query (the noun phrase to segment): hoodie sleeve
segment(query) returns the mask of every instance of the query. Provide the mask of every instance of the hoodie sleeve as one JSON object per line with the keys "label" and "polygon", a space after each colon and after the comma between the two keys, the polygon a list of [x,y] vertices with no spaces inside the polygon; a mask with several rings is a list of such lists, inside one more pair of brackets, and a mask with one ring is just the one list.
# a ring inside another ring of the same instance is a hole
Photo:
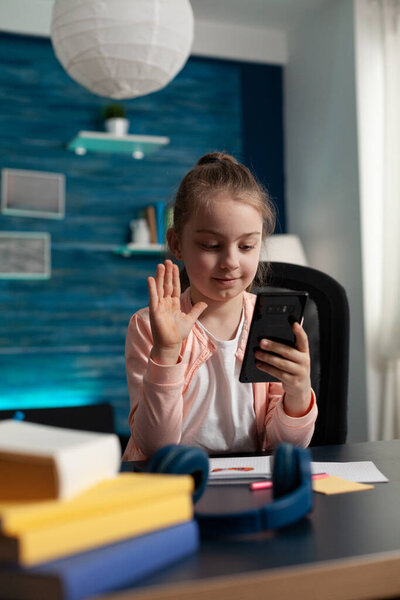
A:
{"label": "hoodie sleeve", "polygon": [[134,314],[130,321],[126,338],[125,352],[126,370],[130,402],[129,425],[132,433],[122,460],[136,460],[144,459],[166,444],[179,443],[181,437],[182,427],[183,402],[182,393],[184,382],[184,365],[181,361],[174,365],[160,365],[154,362],[149,356],[153,344],[150,324],[148,314],[148,309],[144,309]]}
{"label": "hoodie sleeve", "polygon": [[283,404],[283,389],[281,383],[270,384],[269,391],[268,406],[265,421],[265,446],[269,449],[275,448],[282,442],[288,442],[301,447],[308,447],[314,432],[315,422],[318,414],[315,393],[311,392],[310,404],[307,413],[300,417],[291,417],[285,412]]}

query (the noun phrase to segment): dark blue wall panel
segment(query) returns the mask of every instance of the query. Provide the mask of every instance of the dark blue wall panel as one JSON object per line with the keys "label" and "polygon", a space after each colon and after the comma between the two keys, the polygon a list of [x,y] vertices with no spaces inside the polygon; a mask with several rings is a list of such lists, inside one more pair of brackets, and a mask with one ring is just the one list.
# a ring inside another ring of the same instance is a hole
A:
{"label": "dark blue wall panel", "polygon": [[242,63],[242,94],[243,138],[242,143],[243,161],[257,174],[260,181],[267,189],[276,207],[277,219],[276,233],[282,233],[286,231],[284,165],[283,104],[283,77],[282,68],[278,66]]}
{"label": "dark blue wall panel", "polygon": [[79,130],[103,130],[101,111],[108,100],[93,95],[72,81],[56,60],[49,40],[0,33],[0,168],[18,168],[64,173],[66,177],[66,217],[60,221],[38,218],[13,217],[0,214],[0,230],[48,231],[52,240],[52,277],[46,281],[0,281],[0,409],[74,405],[84,403],[113,402],[118,432],[126,433],[129,406],[124,367],[124,338],[131,314],[147,303],[146,277],[154,272],[157,261],[154,257],[121,258],[111,251],[129,239],[129,222],[141,208],[155,201],[170,201],[182,177],[203,153],[217,149],[224,149],[242,159],[243,106],[241,92],[243,65],[234,62],[191,58],[182,71],[165,89],[147,96],[124,102],[131,120],[130,133],[170,136],[171,144],[150,157],[138,162],[127,155],[89,154],[77,157],[65,147]]}

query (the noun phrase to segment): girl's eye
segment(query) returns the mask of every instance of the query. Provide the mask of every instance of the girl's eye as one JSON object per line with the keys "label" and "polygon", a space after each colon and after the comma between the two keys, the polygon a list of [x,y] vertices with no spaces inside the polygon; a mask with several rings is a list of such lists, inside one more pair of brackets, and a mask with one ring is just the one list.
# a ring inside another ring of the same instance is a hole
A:
{"label": "girl's eye", "polygon": [[241,248],[240,249],[244,251],[248,251],[254,249],[254,245],[243,245],[239,247]]}
{"label": "girl's eye", "polygon": [[201,247],[207,250],[214,250],[219,248],[219,245],[217,244],[211,244],[203,243],[202,242]]}

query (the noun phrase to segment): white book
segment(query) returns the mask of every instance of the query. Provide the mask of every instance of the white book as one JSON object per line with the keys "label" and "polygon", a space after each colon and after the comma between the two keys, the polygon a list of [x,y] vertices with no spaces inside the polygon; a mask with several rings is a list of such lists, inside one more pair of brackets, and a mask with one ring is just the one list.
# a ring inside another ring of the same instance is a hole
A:
{"label": "white book", "polygon": [[48,498],[68,499],[97,483],[116,475],[120,471],[121,451],[118,435],[112,434],[75,430],[36,424],[24,421],[5,420],[0,422],[0,500],[4,501],[21,499],[25,500],[42,500]]}
{"label": "white book", "polygon": [[209,482],[218,481],[227,481],[231,482],[235,480],[251,481],[257,479],[271,478],[271,473],[270,456],[238,457],[227,457],[209,458]]}

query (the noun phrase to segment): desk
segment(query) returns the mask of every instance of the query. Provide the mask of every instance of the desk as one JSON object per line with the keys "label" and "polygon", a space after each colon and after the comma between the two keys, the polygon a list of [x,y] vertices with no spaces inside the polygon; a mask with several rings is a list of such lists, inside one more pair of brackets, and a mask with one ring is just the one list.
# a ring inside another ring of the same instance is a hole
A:
{"label": "desk", "polygon": [[[389,483],[376,484],[373,490],[330,496],[315,494],[314,512],[299,522],[282,530],[243,537],[203,542],[198,553],[144,581],[132,590],[105,596],[111,600],[215,600],[300,599],[307,598],[379,599],[400,596],[400,440],[388,442],[375,442],[311,448],[313,459],[319,461],[343,461],[372,460],[389,479]],[[270,491],[251,492],[242,486],[217,486],[223,503],[232,504],[243,494],[248,496],[250,502],[268,501]],[[210,485],[199,502],[207,503],[209,494],[215,494],[215,487]]]}

